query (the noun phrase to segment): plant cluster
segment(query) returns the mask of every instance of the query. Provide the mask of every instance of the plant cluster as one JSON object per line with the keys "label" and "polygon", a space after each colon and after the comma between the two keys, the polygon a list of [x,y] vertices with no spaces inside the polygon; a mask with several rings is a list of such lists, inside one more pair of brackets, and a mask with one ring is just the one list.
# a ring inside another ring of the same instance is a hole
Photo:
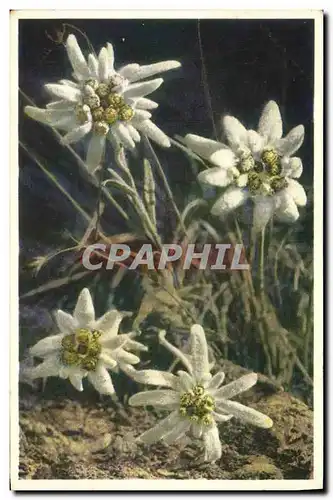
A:
{"label": "plant cluster", "polygon": [[[282,120],[278,105],[273,101],[268,102],[262,111],[257,130],[249,130],[234,116],[225,116],[222,121],[226,143],[191,134],[171,139],[153,122],[152,112],[159,104],[147,97],[163,84],[163,79],[150,77],[181,67],[178,61],[167,61],[146,65],[132,63],[116,69],[113,47],[109,42],[96,54],[93,50],[85,57],[74,35],[70,34],[64,44],[72,67],[72,79],[46,84],[45,88],[52,98],[45,108],[39,108],[32,102],[24,108],[27,116],[51,128],[63,148],[70,152],[98,191],[98,206],[94,213],[89,214],[35,156],[36,163],[64,194],[87,223],[87,231],[75,245],[34,261],[35,272],[39,271],[58,255],[74,251],[77,258],[91,242],[132,244],[134,255],[137,241],[149,242],[157,255],[166,242],[158,218],[156,175],[161,179],[176,222],[172,240],[185,247],[190,243],[220,242],[226,234],[232,244],[241,243],[243,238],[241,209],[251,213],[251,221],[244,225],[250,235],[249,254],[243,257],[251,266],[251,271],[238,271],[229,276],[182,269],[181,262],[161,270],[150,271],[142,266],[141,273],[132,273],[133,296],[139,279],[140,295],[130,333],[119,333],[120,323],[127,314],[113,307],[97,320],[90,290],[85,287],[80,292],[72,315],[61,310],[56,311],[58,333],[39,340],[28,352],[34,362],[22,370],[25,381],[54,376],[69,380],[77,390],[82,391],[85,377],[100,394],[115,395],[111,373],[122,372],[139,384],[157,386],[157,389],[138,392],[130,397],[129,405],[154,407],[169,410],[170,414],[138,438],[147,445],[161,439],[169,445],[186,435],[203,441],[205,461],[217,461],[222,453],[217,424],[236,418],[263,428],[269,428],[274,424],[269,417],[231,399],[255,385],[258,376],[253,372],[223,386],[224,372],[214,370],[215,361],[235,350],[240,334],[248,338],[241,345],[250,346],[254,336],[259,336],[260,352],[267,374],[280,383],[290,383],[295,366],[306,384],[311,384],[310,367],[311,317],[303,325],[308,349],[304,363],[279,318],[273,303],[284,301],[280,291],[277,255],[282,253],[293,262],[283,268],[295,273],[296,287],[300,280],[312,280],[306,266],[293,246],[272,239],[273,217],[279,224],[294,223],[299,217],[299,208],[307,204],[307,195],[298,180],[302,173],[302,160],[294,155],[304,140],[304,126],[298,125],[284,136]],[[180,208],[149,138],[163,148],[177,147],[185,153],[196,173],[199,195],[188,200],[184,194]],[[150,350],[149,339],[153,326],[158,329],[159,346],[167,349],[175,359],[169,371],[140,368],[141,355]],[[101,221],[108,205],[120,215],[128,228],[128,233],[106,235]],[[128,269],[121,266],[113,270],[111,287],[124,295],[128,290],[128,283],[121,291],[121,283]],[[90,274],[83,270],[79,257],[71,265],[71,279],[80,280]],[[62,278],[34,291],[30,295],[63,286],[67,278]],[[71,145],[81,142],[88,147],[84,160]],[[228,335],[228,317],[235,318],[232,322],[236,332],[231,344]],[[267,291],[273,268],[275,280],[274,297]],[[144,159],[136,148],[141,140],[144,144]],[[300,310],[311,306],[311,297],[306,304],[298,304]],[[133,161],[138,170],[142,167],[142,180],[132,166]],[[175,338],[173,343],[166,340],[166,331]],[[174,371],[178,363],[183,364],[183,370]],[[223,233],[219,228],[234,228]],[[29,147],[20,144],[30,154]]]}

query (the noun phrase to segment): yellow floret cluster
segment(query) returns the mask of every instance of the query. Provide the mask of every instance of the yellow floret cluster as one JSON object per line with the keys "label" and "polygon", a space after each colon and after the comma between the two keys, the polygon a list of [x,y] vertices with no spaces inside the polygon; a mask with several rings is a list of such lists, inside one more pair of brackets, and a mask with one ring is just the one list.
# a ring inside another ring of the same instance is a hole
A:
{"label": "yellow floret cluster", "polygon": [[180,406],[179,413],[184,417],[188,417],[192,422],[196,422],[200,424],[209,425],[213,423],[213,419],[212,412],[215,407],[215,403],[213,398],[208,394],[206,394],[204,389],[201,385],[196,385],[193,389],[189,391],[182,394],[180,398]]}
{"label": "yellow floret cluster", "polygon": [[240,153],[237,168],[240,174],[246,173],[248,176],[247,186],[252,195],[261,194],[268,194],[272,195],[283,189],[287,186],[287,181],[282,174],[282,168],[280,156],[278,154],[273,148],[268,148],[263,150],[259,161],[254,159],[250,151],[244,151]]}
{"label": "yellow floret cluster", "polygon": [[62,340],[61,359],[64,364],[70,366],[76,366],[88,371],[92,371],[96,369],[101,351],[101,345],[99,341],[102,332],[95,330],[81,329],[76,329],[75,333],[64,336]]}
{"label": "yellow floret cluster", "polygon": [[76,106],[76,117],[79,123],[83,124],[87,122],[91,116],[93,123],[93,130],[99,135],[105,135],[108,133],[110,126],[114,124],[118,121],[128,121],[132,119],[134,115],[134,111],[132,107],[127,104],[122,96],[114,91],[115,86],[111,79],[109,83],[99,83],[95,80],[89,80],[85,82],[83,94],[82,102]]}

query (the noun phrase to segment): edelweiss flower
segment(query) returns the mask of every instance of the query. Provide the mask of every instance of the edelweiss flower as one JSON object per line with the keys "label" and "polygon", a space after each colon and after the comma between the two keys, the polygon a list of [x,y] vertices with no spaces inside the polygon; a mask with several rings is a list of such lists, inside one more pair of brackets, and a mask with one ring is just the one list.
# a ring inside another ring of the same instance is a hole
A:
{"label": "edelweiss flower", "polygon": [[226,136],[230,147],[216,141],[189,134],[185,137],[184,142],[196,153],[209,161],[216,166],[200,173],[198,179],[205,184],[227,188],[212,208],[212,214],[222,216],[244,203],[250,197],[254,203],[254,227],[258,230],[263,228],[274,213],[280,221],[293,222],[299,218],[298,206],[305,206],[307,199],[303,187],[295,180],[302,175],[302,162],[300,158],[291,156],[300,148],[304,138],[304,128],[302,124],[293,129],[282,139],[282,120],[278,106],[274,101],[270,101],[265,107],[259,121],[258,132],[246,129],[235,117],[226,116],[223,121]]}
{"label": "edelweiss flower", "polygon": [[111,394],[115,392],[108,370],[116,370],[139,362],[140,358],[125,349],[147,350],[145,346],[138,342],[132,340],[133,334],[124,334],[118,335],[119,326],[124,314],[116,310],[111,310],[105,313],[100,319],[96,320],[93,303],[89,290],[84,288],[79,295],[73,316],[61,310],[56,311],[56,320],[61,333],[42,339],[30,349],[30,355],[43,358],[43,362],[36,366],[25,370],[25,378],[31,380],[42,377],[57,376],[69,379],[73,386],[79,391],[83,391],[82,380],[86,376],[100,394]]}
{"label": "edelweiss flower", "polygon": [[179,439],[186,433],[203,440],[205,451],[205,461],[215,461],[220,458],[222,452],[217,423],[226,421],[234,417],[263,428],[271,428],[272,420],[264,414],[229,399],[252,387],[257,382],[257,375],[253,373],[246,375],[224,387],[220,387],[224,379],[224,372],[219,372],[212,376],[210,372],[210,366],[208,358],[208,349],[204,331],[200,325],[193,325],[190,334],[190,352],[188,356],[165,340],[165,332],[160,332],[160,342],[183,363],[188,371],[178,371],[176,375],[166,372],[154,370],[147,370],[137,371],[132,367],[126,368],[126,372],[135,380],[141,383],[168,387],[168,389],[147,391],[135,394],[129,400],[129,404],[133,406],[154,406],[158,408],[170,409],[172,413],[153,428],[143,433],[138,439],[146,444],[150,444],[162,439],[169,444]]}
{"label": "edelweiss flower", "polygon": [[176,61],[167,61],[149,65],[129,64],[116,71],[114,67],[114,57],[113,46],[109,43],[101,49],[97,58],[91,53],[86,60],[78,44],[75,36],[71,34],[67,37],[66,47],[67,53],[74,72],[73,76],[76,82],[69,80],[61,80],[55,84],[46,84],[45,88],[51,95],[53,99],[44,109],[26,105],[25,111],[31,118],[59,129],[66,132],[63,141],[68,144],[78,141],[91,132],[91,137],[88,149],[86,161],[87,167],[92,171],[99,165],[104,151],[106,138],[116,141],[128,149],[135,149],[135,143],[140,141],[140,132],[165,147],[170,147],[170,142],[167,136],[150,120],[152,114],[148,111],[156,108],[159,104],[144,97],[159,87],[164,81],[160,78],[143,82],[139,81],[159,73],[179,67],[180,63]]}

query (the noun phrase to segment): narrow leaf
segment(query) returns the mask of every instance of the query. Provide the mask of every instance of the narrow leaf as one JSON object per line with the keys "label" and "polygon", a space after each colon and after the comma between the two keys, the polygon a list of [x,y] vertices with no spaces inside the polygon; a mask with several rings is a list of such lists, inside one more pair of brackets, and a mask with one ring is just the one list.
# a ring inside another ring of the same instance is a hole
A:
{"label": "narrow leaf", "polygon": [[144,159],[144,185],[143,198],[145,206],[150,218],[156,227],[156,206],[155,187],[155,183],[150,162],[146,159]]}

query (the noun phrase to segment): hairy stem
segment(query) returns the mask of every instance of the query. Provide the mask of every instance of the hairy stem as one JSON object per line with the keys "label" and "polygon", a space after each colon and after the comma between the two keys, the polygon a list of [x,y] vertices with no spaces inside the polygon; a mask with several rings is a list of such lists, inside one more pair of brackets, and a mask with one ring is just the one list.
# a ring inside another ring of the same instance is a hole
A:
{"label": "hairy stem", "polygon": [[165,188],[167,194],[174,210],[176,215],[179,222],[179,226],[186,235],[186,229],[182,218],[179,210],[177,206],[171,189],[168,181],[161,164],[148,138],[145,136],[145,141],[148,146],[150,152],[156,166]]}

